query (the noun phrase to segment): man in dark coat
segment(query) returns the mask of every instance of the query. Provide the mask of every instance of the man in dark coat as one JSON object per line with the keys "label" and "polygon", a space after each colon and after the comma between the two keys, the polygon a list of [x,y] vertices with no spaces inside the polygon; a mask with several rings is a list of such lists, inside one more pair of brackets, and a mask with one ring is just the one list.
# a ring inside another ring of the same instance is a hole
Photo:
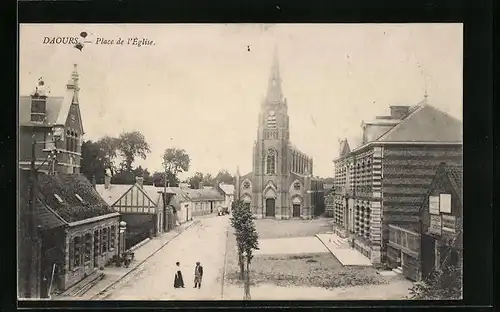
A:
{"label": "man in dark coat", "polygon": [[194,283],[195,283],[194,288],[196,288],[200,289],[201,287],[202,278],[203,274],[203,268],[200,263],[201,262],[196,262],[195,270],[195,274]]}
{"label": "man in dark coat", "polygon": [[177,271],[174,278],[174,288],[184,288],[184,284],[182,274],[180,268],[180,263],[176,261]]}

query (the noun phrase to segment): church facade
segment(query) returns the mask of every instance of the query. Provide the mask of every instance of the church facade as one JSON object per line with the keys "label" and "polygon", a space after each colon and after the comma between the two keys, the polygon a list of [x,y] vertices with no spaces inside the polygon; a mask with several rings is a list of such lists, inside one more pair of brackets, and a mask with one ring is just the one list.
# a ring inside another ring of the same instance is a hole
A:
{"label": "church facade", "polygon": [[253,150],[253,172],[241,176],[239,170],[236,175],[236,197],[243,201],[252,211],[257,218],[291,219],[295,218],[310,219],[315,215],[313,205],[316,190],[321,182],[313,178],[313,159],[293,146],[290,140],[289,121],[287,99],[283,96],[278,58],[276,51],[269,79],[267,93],[261,104],[258,124],[257,139],[254,143]]}

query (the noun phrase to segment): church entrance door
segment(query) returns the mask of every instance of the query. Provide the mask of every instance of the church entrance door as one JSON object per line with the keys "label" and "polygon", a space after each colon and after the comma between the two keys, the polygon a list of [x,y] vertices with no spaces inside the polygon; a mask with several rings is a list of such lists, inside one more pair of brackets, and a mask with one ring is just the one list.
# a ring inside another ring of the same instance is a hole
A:
{"label": "church entrance door", "polygon": [[300,204],[293,204],[293,217],[300,217]]}
{"label": "church entrance door", "polygon": [[269,199],[266,199],[266,217],[274,217],[275,215],[275,199],[271,198],[267,198]]}

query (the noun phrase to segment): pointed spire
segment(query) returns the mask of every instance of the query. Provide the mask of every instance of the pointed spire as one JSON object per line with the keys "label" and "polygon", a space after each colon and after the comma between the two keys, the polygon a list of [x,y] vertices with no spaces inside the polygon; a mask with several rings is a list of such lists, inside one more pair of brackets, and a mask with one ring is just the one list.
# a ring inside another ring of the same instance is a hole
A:
{"label": "pointed spire", "polygon": [[240,172],[239,167],[238,165],[237,168],[236,174],[239,176],[240,176]]}
{"label": "pointed spire", "polygon": [[78,68],[77,64],[74,64],[74,67],[70,78],[67,84],[67,89],[74,90],[73,103],[78,104],[78,94],[79,88],[78,84],[79,78]]}
{"label": "pointed spire", "polygon": [[278,50],[277,46],[275,46],[272,65],[268,85],[267,98],[266,96],[267,101],[281,101],[283,97],[281,86],[281,81],[282,83],[280,72],[279,63]]}

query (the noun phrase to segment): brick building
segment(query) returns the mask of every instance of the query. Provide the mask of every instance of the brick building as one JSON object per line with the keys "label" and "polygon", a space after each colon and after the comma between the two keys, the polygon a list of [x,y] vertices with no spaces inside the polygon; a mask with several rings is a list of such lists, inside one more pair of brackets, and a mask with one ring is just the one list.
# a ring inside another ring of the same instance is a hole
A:
{"label": "brick building", "polygon": [[[39,172],[36,187],[36,198],[35,205],[38,250],[36,256],[37,268],[32,272],[38,282],[36,294],[43,297],[47,296],[50,281],[53,280],[52,290],[64,290],[103,267],[118,251],[119,214],[114,212],[103,200],[95,190],[87,179],[81,175],[64,173],[46,174]],[[29,237],[23,222],[21,222],[19,243],[19,296],[24,293],[26,276],[28,272],[24,270],[26,261],[25,244],[33,241]],[[22,216],[28,208],[29,171],[20,169],[20,202],[19,209]]]}
{"label": "brick building", "polygon": [[418,233],[420,218],[420,207],[434,175],[440,163],[462,164],[462,143],[461,122],[427,104],[426,100],[415,106],[391,106],[391,116],[379,116],[373,121],[363,123],[363,141],[361,146],[351,150],[346,139],[341,142],[340,155],[335,161],[334,230],[337,234],[350,239],[352,246],[376,263],[385,262],[389,235],[389,224]]}
{"label": "brick building", "polygon": [[[43,172],[47,172],[52,169],[62,173],[80,173],[80,167],[82,136],[84,132],[78,97],[80,89],[78,85],[79,76],[76,63],[71,77],[66,86],[66,90],[64,96],[54,96],[50,94],[44,81],[40,79],[37,86],[32,94],[28,96],[20,96],[19,101],[19,164],[21,168],[29,168],[32,151],[33,139],[38,143],[33,147],[35,148],[36,166],[41,166],[39,170]],[[44,162],[51,151],[57,151],[55,162]]]}
{"label": "brick building", "polygon": [[452,165],[441,163],[428,190],[421,208],[421,220],[420,229],[413,231],[397,226],[389,225],[389,244],[387,250],[388,264],[392,267],[400,270],[404,276],[412,280],[425,279],[430,273],[439,268],[445,263],[451,265],[462,267],[463,251],[463,234],[462,230],[463,218],[463,208],[462,185],[463,181],[462,166]]}

